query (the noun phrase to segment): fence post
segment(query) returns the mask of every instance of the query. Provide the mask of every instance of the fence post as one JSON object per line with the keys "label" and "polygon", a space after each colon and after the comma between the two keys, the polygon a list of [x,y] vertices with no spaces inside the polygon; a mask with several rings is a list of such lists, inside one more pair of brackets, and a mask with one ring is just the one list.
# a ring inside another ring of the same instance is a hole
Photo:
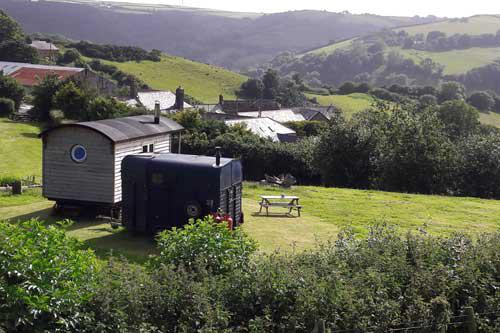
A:
{"label": "fence post", "polygon": [[477,333],[477,326],[474,311],[472,307],[466,307],[464,308],[465,322],[463,327],[464,329],[463,333]]}
{"label": "fence post", "polygon": [[22,182],[18,180],[17,180],[12,183],[12,194],[14,195],[18,195],[22,194]]}

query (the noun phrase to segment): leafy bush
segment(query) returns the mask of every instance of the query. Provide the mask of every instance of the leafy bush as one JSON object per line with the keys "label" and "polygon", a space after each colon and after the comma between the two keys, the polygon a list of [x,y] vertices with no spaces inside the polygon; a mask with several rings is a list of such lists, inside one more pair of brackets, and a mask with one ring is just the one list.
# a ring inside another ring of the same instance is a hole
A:
{"label": "leafy bush", "polygon": [[96,270],[96,259],[91,251],[82,250],[81,245],[75,240],[67,237],[64,230],[53,226],[47,227],[35,220],[14,225],[6,222],[0,222],[0,327],[10,332],[39,332],[60,330],[68,331],[84,320],[78,308],[91,298],[94,286]]}
{"label": "leafy bush", "polygon": [[202,220],[192,221],[181,229],[175,229],[163,231],[157,236],[158,246],[160,254],[150,262],[155,267],[159,267],[165,265],[183,266],[190,270],[201,266],[214,274],[222,274],[239,268],[243,268],[247,266],[251,255],[256,251],[256,243],[238,228],[234,230],[229,230],[227,225],[223,223],[217,223],[211,218],[208,217]]}
{"label": "leafy bush", "polygon": [[125,46],[121,46],[106,44],[95,44],[85,41],[81,41],[79,42],[71,44],[67,46],[75,49],[85,56],[89,57],[121,62],[130,61],[139,61],[144,60],[161,61],[161,51],[157,50],[153,50],[149,52],[139,47]]}
{"label": "leafy bush", "polygon": [[0,75],[0,97],[6,98],[14,101],[15,105],[15,109],[17,110],[21,104],[25,93],[24,88],[14,79],[8,76],[4,75]]}
{"label": "leafy bush", "polygon": [[0,96],[0,116],[9,116],[15,112],[15,104],[13,100],[6,98],[1,98]]}
{"label": "leafy bush", "polygon": [[18,177],[12,176],[0,176],[0,186],[5,186],[9,185],[9,186],[13,184],[13,183],[17,181],[21,181],[22,180]]}

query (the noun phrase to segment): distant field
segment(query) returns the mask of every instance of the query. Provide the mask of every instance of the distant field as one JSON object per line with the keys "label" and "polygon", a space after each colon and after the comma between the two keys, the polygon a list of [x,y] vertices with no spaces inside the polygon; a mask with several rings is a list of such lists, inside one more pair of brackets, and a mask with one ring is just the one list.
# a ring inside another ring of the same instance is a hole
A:
{"label": "distant field", "polygon": [[218,96],[222,94],[229,99],[236,99],[235,92],[247,78],[244,76],[219,67],[204,64],[188,60],[183,58],[164,55],[161,62],[144,61],[138,62],[127,62],[121,63],[117,62],[103,61],[106,63],[112,64],[124,71],[132,74],[140,78],[154,89],[165,89],[173,91],[180,85],[183,86],[187,94],[205,103],[214,103],[218,102]]}
{"label": "distant field", "polygon": [[500,128],[500,115],[499,113],[491,112],[480,112],[480,119],[481,123],[498,127]]}
{"label": "distant field", "polygon": [[448,35],[457,34],[462,34],[477,35],[485,33],[491,33],[495,34],[500,28],[500,17],[495,15],[477,15],[464,20],[456,19],[452,19],[440,22],[439,22],[394,29],[397,31],[403,30],[413,35],[421,33],[425,35],[431,31],[442,31]]}
{"label": "distant field", "polygon": [[335,51],[340,49],[349,47],[355,39],[350,39],[340,42],[336,43],[320,48],[305,53],[301,56],[308,54],[321,55],[327,55],[331,54]]}
{"label": "distant field", "polygon": [[348,117],[352,116],[353,114],[370,108],[375,100],[375,98],[370,95],[361,93],[354,93],[347,95],[327,95],[329,96],[310,94],[306,94],[308,98],[316,97],[320,105],[324,106],[328,106],[333,105],[341,109],[346,115]]}
{"label": "distant field", "polygon": [[30,124],[13,122],[5,118],[0,118],[0,177],[5,176],[12,176],[23,177],[36,175],[37,179],[41,177],[41,150],[42,146],[41,141],[37,136],[40,131],[38,126]]}
{"label": "distant field", "polygon": [[443,52],[433,52],[405,49],[393,48],[407,57],[412,59],[417,63],[426,58],[429,58],[436,62],[445,66],[444,74],[462,74],[474,68],[482,67],[500,59],[500,47],[495,48],[473,48],[462,50],[455,50]]}

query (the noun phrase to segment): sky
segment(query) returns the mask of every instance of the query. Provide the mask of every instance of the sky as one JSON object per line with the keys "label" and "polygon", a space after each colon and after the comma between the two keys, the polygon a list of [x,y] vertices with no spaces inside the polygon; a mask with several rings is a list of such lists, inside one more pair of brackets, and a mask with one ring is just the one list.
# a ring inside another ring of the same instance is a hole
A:
{"label": "sky", "polygon": [[352,0],[345,1],[327,0],[209,0],[120,0],[124,2],[147,3],[157,3],[173,5],[181,5],[195,7],[219,9],[232,11],[251,12],[264,12],[268,13],[292,10],[311,9],[339,12],[346,10],[352,13],[369,13],[383,15],[412,16],[417,15],[423,16],[432,15],[443,17],[460,17],[469,16],[477,14],[500,14],[500,0],[477,0],[473,1],[457,0]]}

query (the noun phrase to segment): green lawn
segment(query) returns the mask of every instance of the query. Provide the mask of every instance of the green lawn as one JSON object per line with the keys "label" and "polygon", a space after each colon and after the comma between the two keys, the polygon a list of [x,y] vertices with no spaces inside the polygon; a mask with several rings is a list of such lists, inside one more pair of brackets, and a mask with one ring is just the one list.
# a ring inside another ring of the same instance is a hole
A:
{"label": "green lawn", "polygon": [[346,115],[348,117],[352,116],[353,114],[370,108],[375,101],[375,98],[370,95],[362,93],[354,93],[347,95],[324,95],[306,94],[308,98],[316,97],[320,105],[324,106],[328,106],[333,105],[341,109]]}
{"label": "green lawn", "polygon": [[187,94],[205,103],[218,103],[218,95],[222,94],[228,99],[236,99],[235,92],[247,78],[244,76],[219,67],[204,64],[177,57],[164,55],[161,62],[144,61],[138,62],[125,62],[121,63],[117,62],[103,61],[103,62],[117,66],[120,70],[134,75],[138,77],[155,89],[164,89],[174,91],[180,85],[184,87]]}
{"label": "green lawn", "polygon": [[465,73],[469,70],[487,65],[492,63],[496,60],[500,60],[500,47],[495,48],[473,48],[462,50],[454,50],[443,52],[433,52],[405,49],[397,48],[393,48],[405,56],[412,59],[417,63],[426,58],[430,58],[435,62],[445,66],[444,74],[448,75]]}
{"label": "green lawn", "polygon": [[[482,232],[492,232],[500,229],[500,201],[469,198],[418,195],[346,189],[299,186],[286,190],[261,185],[254,183],[245,183],[243,201],[245,220],[243,228],[251,237],[258,241],[261,250],[268,252],[278,249],[289,250],[294,249],[301,250],[312,246],[319,240],[335,238],[339,231],[346,227],[350,227],[361,236],[367,234],[367,226],[382,222],[393,226],[401,232],[415,231],[421,228],[432,234],[439,235],[448,235],[454,232],[464,232],[476,235]],[[68,234],[81,240],[90,247],[96,250],[101,257],[106,257],[112,252],[116,255],[123,255],[136,262],[143,262],[148,255],[155,252],[154,243],[146,237],[133,236],[123,229],[113,230],[107,222],[82,219],[69,228]],[[37,218],[52,223],[63,218],[51,216],[52,203],[42,198],[39,190],[33,190],[21,196],[15,197],[6,194],[0,195],[0,218],[15,221]],[[258,213],[259,207],[258,203],[260,195],[282,193],[299,196],[303,211],[302,217],[290,217],[282,214],[286,211],[282,208],[271,209],[269,217]]]}
{"label": "green lawn", "polygon": [[40,131],[39,127],[33,124],[19,123],[11,121],[5,118],[0,118],[0,177],[5,176],[12,176],[23,177],[35,175],[39,179],[41,176],[41,140],[37,137]]}

